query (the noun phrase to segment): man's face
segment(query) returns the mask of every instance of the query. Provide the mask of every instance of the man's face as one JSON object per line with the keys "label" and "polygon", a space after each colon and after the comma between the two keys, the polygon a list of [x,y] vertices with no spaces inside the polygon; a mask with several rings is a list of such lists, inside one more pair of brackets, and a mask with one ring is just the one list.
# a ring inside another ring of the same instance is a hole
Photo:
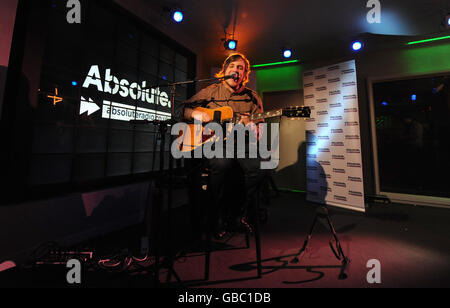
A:
{"label": "man's face", "polygon": [[225,75],[230,75],[234,73],[236,73],[239,75],[235,78],[227,79],[225,82],[232,88],[236,90],[242,82],[244,78],[245,68],[245,64],[244,60],[239,58],[229,64],[225,72]]}

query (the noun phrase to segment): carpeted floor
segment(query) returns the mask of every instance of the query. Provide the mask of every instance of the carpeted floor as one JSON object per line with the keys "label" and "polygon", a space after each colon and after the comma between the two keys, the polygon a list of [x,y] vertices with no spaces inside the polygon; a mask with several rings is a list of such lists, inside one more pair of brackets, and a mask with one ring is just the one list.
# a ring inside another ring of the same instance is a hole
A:
{"label": "carpeted floor", "polygon": [[[318,288],[379,287],[384,288],[407,287],[450,287],[450,209],[443,209],[395,204],[372,204],[365,213],[329,207],[329,216],[334,225],[344,253],[350,261],[346,269],[347,279],[339,279],[342,267],[340,262],[333,253],[329,243],[332,237],[325,220],[319,219],[313,232],[307,249],[298,263],[290,262],[304,243],[318,206],[306,201],[303,194],[283,193],[266,206],[268,216],[267,222],[260,225],[262,262],[262,276],[257,278],[255,244],[253,235],[249,239],[250,247],[246,249],[246,237],[240,233],[223,240],[213,242],[214,251],[210,254],[209,279],[205,280],[205,254],[191,237],[191,224],[188,207],[180,207],[173,210],[172,220],[173,232],[171,243],[165,243],[175,253],[174,272],[163,269],[159,271],[160,286],[222,288]],[[155,287],[153,276],[145,261],[134,258],[121,261],[133,265],[127,269],[90,267],[84,277],[82,287]],[[139,254],[141,228],[137,226],[84,243],[79,246],[94,252],[94,257],[111,255],[119,251],[124,255]],[[54,274],[48,273],[55,265],[27,270],[11,270],[0,275],[1,286],[64,287],[68,285],[63,278],[67,269],[51,270]],[[61,278],[55,282],[54,277]],[[168,285],[167,278],[171,281]]]}

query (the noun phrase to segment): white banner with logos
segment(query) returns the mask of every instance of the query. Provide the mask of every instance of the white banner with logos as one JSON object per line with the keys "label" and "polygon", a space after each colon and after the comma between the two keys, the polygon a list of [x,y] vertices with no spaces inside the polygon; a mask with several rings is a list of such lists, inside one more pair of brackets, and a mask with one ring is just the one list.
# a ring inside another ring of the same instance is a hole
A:
{"label": "white banner with logos", "polygon": [[306,119],[307,145],[307,200],[361,211],[365,211],[361,147],[356,68],[355,61],[350,61],[305,72],[303,77],[304,87],[304,105],[311,107],[311,117]]}

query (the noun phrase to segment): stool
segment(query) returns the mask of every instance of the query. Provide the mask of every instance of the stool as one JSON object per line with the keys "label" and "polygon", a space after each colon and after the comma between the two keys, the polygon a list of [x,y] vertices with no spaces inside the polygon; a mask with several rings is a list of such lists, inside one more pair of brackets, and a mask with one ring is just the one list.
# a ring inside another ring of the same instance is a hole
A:
{"label": "stool", "polygon": [[[252,233],[255,239],[255,247],[257,266],[257,278],[262,278],[261,252],[259,222],[260,194],[260,187],[258,187],[255,201],[249,203],[247,218],[253,223],[252,228]],[[224,249],[213,250],[211,246],[213,234],[211,219],[211,211],[206,211],[206,216],[204,210],[208,206],[202,204],[201,207],[200,213],[196,213],[198,218],[206,219],[206,224],[203,220],[200,224],[203,230],[197,232],[206,232],[205,261],[204,280],[209,280],[210,274],[210,267],[211,253],[214,251],[219,251]],[[194,185],[194,195],[195,193],[197,198],[199,195],[204,196],[202,200],[208,200],[209,189],[209,171],[202,165],[197,171],[197,181]],[[246,247],[244,248],[250,248],[250,234],[246,233],[245,235]],[[193,210],[198,212],[198,208]]]}

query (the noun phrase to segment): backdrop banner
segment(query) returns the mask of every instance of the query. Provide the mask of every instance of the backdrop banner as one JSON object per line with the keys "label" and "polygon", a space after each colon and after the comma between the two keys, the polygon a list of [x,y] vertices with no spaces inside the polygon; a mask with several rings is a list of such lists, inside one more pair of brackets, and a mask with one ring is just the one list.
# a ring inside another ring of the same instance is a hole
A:
{"label": "backdrop banner", "polygon": [[304,72],[304,105],[311,107],[311,117],[306,120],[307,164],[307,200],[365,212],[364,198],[359,116],[356,69],[354,60]]}

